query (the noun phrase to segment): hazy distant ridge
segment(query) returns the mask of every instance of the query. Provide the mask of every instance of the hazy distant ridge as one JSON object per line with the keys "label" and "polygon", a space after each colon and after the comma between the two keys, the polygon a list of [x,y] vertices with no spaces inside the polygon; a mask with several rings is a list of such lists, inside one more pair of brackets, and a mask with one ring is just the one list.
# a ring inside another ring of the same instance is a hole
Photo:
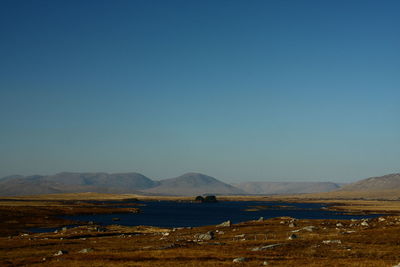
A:
{"label": "hazy distant ridge", "polygon": [[[243,195],[260,194],[265,195],[316,193],[337,191],[340,187],[338,184],[329,182],[245,182],[232,185],[223,182],[213,177],[198,173],[187,173],[177,177],[155,181],[139,173],[117,173],[111,174],[100,172],[85,173],[63,172],[52,175],[40,175],[24,176],[16,175],[5,177],[0,180],[0,196],[6,196],[29,195],[41,194],[87,192],[110,193],[154,194],[163,195],[202,195],[206,194],[225,195]],[[389,189],[400,188],[400,174],[385,175],[387,176],[369,178],[356,183],[345,186],[342,190],[356,190]]]}
{"label": "hazy distant ridge", "polygon": [[28,195],[42,194],[63,193],[87,192],[110,193],[136,193],[140,190],[152,187],[157,186],[158,182],[152,180],[139,173],[123,173],[119,174],[97,173],[80,173],[64,172],[53,175],[45,176],[41,175],[25,176],[12,176],[6,177],[0,180],[0,195],[5,196]]}
{"label": "hazy distant ridge", "polygon": [[276,194],[300,194],[307,193],[328,192],[339,189],[340,187],[338,184],[330,182],[242,182],[244,183],[235,184],[235,186],[249,194],[265,194],[269,195]]}
{"label": "hazy distant ridge", "polygon": [[345,186],[341,188],[341,191],[368,191],[389,190],[400,189],[400,173],[396,173],[392,174],[388,174],[383,176],[367,178],[351,184]]}
{"label": "hazy distant ridge", "polygon": [[189,195],[212,194],[224,194],[228,195],[237,194],[245,194],[245,192],[231,185],[222,182],[212,177],[198,173],[188,173],[178,177],[159,181],[155,181],[139,173],[119,173],[115,174],[101,173],[83,173],[64,172],[53,175],[46,176],[42,175],[24,176],[17,175],[6,177],[0,180],[0,195],[5,196],[30,195],[41,194],[64,193],[87,192],[110,193],[160,194],[165,195]]}

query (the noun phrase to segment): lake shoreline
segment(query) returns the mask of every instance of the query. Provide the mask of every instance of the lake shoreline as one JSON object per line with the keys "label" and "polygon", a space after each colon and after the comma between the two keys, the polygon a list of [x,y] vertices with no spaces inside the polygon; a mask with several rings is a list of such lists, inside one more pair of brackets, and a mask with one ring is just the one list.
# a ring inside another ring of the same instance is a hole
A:
{"label": "lake shoreline", "polygon": [[[298,195],[275,195],[271,196],[247,195],[225,196],[227,195],[217,196],[218,201],[261,201],[282,202],[305,203],[322,203],[327,204],[330,210],[342,211],[360,213],[358,212],[371,213],[400,214],[400,200],[386,199],[366,199],[355,197],[353,198],[349,197],[345,198],[325,197],[319,194],[302,194]],[[42,201],[87,201],[91,200],[98,201],[124,201],[130,199],[137,199],[143,201],[186,201],[190,202],[194,201],[195,196],[154,196],[131,194],[112,194],[90,193],[71,193],[67,194],[54,194],[11,197],[0,197],[0,206],[3,203],[11,203],[15,201],[14,205],[18,206],[18,202],[26,204],[33,205]]]}
{"label": "lake shoreline", "polygon": [[[400,261],[398,254],[398,233],[400,229],[400,216],[386,216],[370,219],[339,220],[335,219],[299,219],[285,216],[267,219],[252,220],[223,226],[211,225],[196,227],[181,227],[123,226],[117,224],[104,226],[92,223],[66,227],[72,221],[62,220],[56,216],[68,214],[96,213],[101,214],[117,212],[132,212],[132,207],[114,208],[107,207],[107,201],[116,201],[134,197],[130,196],[81,194],[73,196],[44,196],[13,198],[3,198],[0,202],[0,250],[0,266],[34,266],[38,265],[55,266],[144,266],[232,266],[232,262],[238,258],[244,259],[243,266],[260,266],[266,261],[273,266],[306,266],[310,267],[325,266],[392,266]],[[364,212],[386,207],[387,202],[381,202],[381,206],[377,206],[378,201],[364,201],[360,200],[344,201],[309,200],[288,198],[269,198],[261,200],[277,203],[299,203],[304,202],[330,203],[329,209],[340,207]],[[33,226],[54,226],[60,228],[55,231],[40,233],[30,233],[26,230]],[[255,198],[241,197],[239,201],[254,201]],[[188,198],[174,198],[174,201],[189,201]],[[232,200],[232,197],[218,197],[223,201]],[[249,208],[258,210],[264,207],[254,205]],[[86,203],[85,200],[93,200],[95,204]],[[95,202],[104,201],[105,205]],[[392,202],[394,208],[398,202]],[[157,202],[162,199],[152,199]],[[343,203],[347,206],[337,206]]]}
{"label": "lake shoreline", "polygon": [[[39,228],[53,228],[76,224],[76,221],[67,220],[59,217],[67,215],[96,214],[107,214],[132,213],[141,211],[139,204],[136,209],[123,207],[115,208],[111,208],[106,205],[96,204],[90,204],[90,201],[99,201],[99,202],[132,200],[137,199],[141,201],[167,201],[190,202],[194,202],[194,197],[149,196],[132,195],[122,194],[124,195],[88,193],[80,193],[76,194],[40,195],[36,196],[4,197],[0,199],[1,226],[0,234],[6,235],[14,233],[26,231],[26,229]],[[346,212],[347,214],[358,215],[382,214],[391,215],[400,214],[400,201],[358,200],[309,199],[290,196],[217,196],[219,201],[242,201],[246,202],[257,201],[263,201],[279,203],[316,203],[327,204],[326,209],[331,211]],[[12,219],[17,213],[20,218],[29,218],[30,222]]]}

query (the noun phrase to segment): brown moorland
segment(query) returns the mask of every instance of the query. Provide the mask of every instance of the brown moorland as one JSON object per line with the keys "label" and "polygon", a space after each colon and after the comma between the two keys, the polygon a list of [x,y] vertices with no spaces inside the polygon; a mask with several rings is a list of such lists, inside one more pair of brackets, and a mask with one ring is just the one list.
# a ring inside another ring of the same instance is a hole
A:
{"label": "brown moorland", "polygon": [[[0,266],[164,266],[261,266],[265,264],[272,266],[392,266],[400,261],[399,249],[400,216],[388,216],[367,220],[342,221],[338,220],[302,220],[286,217],[240,223],[226,227],[208,226],[192,228],[163,229],[145,226],[131,227],[115,226],[103,227],[88,224],[55,232],[30,234],[23,230],[30,227],[60,226],[70,222],[58,221],[54,215],[111,212],[122,212],[102,205],[84,202],[85,199],[99,200],[122,199],[138,197],[131,195],[113,195],[73,194],[61,196],[46,196],[2,199],[0,203]],[[379,201],[348,200],[358,204],[362,211],[372,211]],[[399,210],[399,203],[395,201],[386,201],[392,204],[391,214]],[[275,198],[276,201],[296,200],[293,198]],[[126,208],[124,212],[138,212]],[[233,263],[234,258],[243,263]],[[273,200],[263,196],[262,200]],[[389,205],[382,200],[382,206]],[[178,197],[174,200],[187,200]],[[309,199],[305,201],[322,201]]]}

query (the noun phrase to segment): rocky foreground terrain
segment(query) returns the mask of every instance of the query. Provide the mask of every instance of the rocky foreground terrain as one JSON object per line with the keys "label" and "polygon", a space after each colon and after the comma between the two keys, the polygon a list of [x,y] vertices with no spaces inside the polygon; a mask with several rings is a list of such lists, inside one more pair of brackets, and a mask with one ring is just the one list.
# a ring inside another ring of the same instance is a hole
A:
{"label": "rocky foreground terrain", "polygon": [[[65,201],[47,202],[34,201],[23,203],[2,201],[0,212],[0,266],[394,266],[400,262],[399,248],[400,244],[400,216],[390,215],[367,220],[300,220],[288,217],[272,218],[233,224],[228,221],[217,225],[192,228],[159,228],[146,226],[130,227],[116,225],[104,227],[88,222],[77,227],[61,228],[63,222],[53,216],[67,211],[71,214],[86,213],[95,208],[100,212],[102,207],[91,207],[78,202]],[[46,233],[30,233],[19,226],[28,227],[27,221],[36,217],[35,226],[61,226],[59,230]],[[131,209],[124,212],[137,212]],[[44,208],[53,204],[53,208]]]}
{"label": "rocky foreground terrain", "polygon": [[236,263],[241,266],[394,266],[400,259],[398,252],[399,244],[400,217],[382,217],[371,220],[343,221],[323,220],[298,220],[287,217],[253,221],[232,225],[228,223],[223,226],[212,226],[193,228],[162,229],[151,227],[132,227],[112,226],[104,228],[96,225],[86,225],[50,233],[34,234],[24,234],[0,238],[0,266],[34,266],[38,265],[55,266],[197,266],[231,266]]}

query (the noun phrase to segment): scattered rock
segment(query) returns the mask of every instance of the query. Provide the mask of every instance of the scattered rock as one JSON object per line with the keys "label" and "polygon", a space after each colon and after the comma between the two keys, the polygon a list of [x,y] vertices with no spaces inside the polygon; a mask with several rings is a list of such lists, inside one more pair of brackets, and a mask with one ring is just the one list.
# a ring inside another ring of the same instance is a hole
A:
{"label": "scattered rock", "polygon": [[325,240],[321,242],[324,244],[341,244],[342,243],[341,240]]}
{"label": "scattered rock", "polygon": [[97,227],[96,230],[98,232],[106,232],[107,230],[107,228],[101,227]]}
{"label": "scattered rock", "polygon": [[283,243],[279,243],[275,244],[267,245],[265,246],[252,248],[251,251],[261,251],[265,250],[270,249],[284,245]]}
{"label": "scattered rock", "polygon": [[342,223],[338,223],[337,222],[336,227],[343,227],[343,224]]}
{"label": "scattered rock", "polygon": [[222,224],[217,225],[217,227],[230,227],[231,225],[231,221],[229,220],[227,221],[220,223]]}
{"label": "scattered rock", "polygon": [[291,234],[288,238],[289,240],[293,240],[298,238],[298,236],[294,234]]}
{"label": "scattered rock", "polygon": [[379,222],[383,222],[387,220],[383,217],[379,217],[378,220]]}
{"label": "scattered rock", "polygon": [[211,231],[208,232],[203,234],[197,234],[195,235],[195,239],[203,241],[212,240],[214,237],[214,233]]}
{"label": "scattered rock", "polygon": [[317,228],[319,227],[311,226],[308,226],[304,227],[301,229],[307,231],[312,232],[319,229]]}
{"label": "scattered rock", "polygon": [[93,251],[93,249],[91,248],[85,248],[77,252],[80,253],[88,253]]}
{"label": "scattered rock", "polygon": [[269,262],[265,261],[263,263],[264,266],[268,265],[268,263]]}
{"label": "scattered rock", "polygon": [[231,262],[235,263],[239,263],[247,261],[246,260],[246,258],[242,257],[237,258],[233,259],[234,260]]}
{"label": "scattered rock", "polygon": [[364,221],[360,224],[363,226],[364,226],[368,227],[369,225],[367,221]]}
{"label": "scattered rock", "polygon": [[283,220],[288,220],[292,221],[296,219],[295,218],[287,216],[283,216],[279,218]]}
{"label": "scattered rock", "polygon": [[290,223],[289,226],[290,227],[292,228],[296,226],[295,223]]}
{"label": "scattered rock", "polygon": [[67,231],[67,227],[62,227],[61,231],[62,230],[63,231]]}
{"label": "scattered rock", "polygon": [[264,217],[260,217],[257,221],[259,222],[263,222],[264,221]]}
{"label": "scattered rock", "polygon": [[307,226],[300,229],[294,230],[293,229],[292,233],[296,233],[302,231],[315,232],[313,231],[318,230],[318,227],[313,226],[311,225],[312,226]]}
{"label": "scattered rock", "polygon": [[60,256],[66,254],[68,254],[68,251],[60,250],[53,255],[55,256]]}

